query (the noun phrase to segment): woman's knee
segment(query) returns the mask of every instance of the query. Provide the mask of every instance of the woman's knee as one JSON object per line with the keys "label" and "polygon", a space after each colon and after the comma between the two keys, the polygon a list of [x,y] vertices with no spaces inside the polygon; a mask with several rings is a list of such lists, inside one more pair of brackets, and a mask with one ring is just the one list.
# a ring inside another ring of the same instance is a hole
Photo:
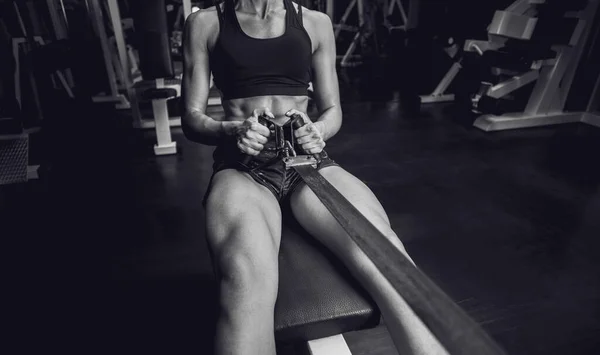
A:
{"label": "woman's knee", "polygon": [[276,217],[280,215],[279,206],[276,200],[272,194],[243,173],[232,169],[228,169],[219,172],[215,175],[212,187],[206,198],[206,210],[209,221],[221,225],[230,221],[239,221],[250,213]]}
{"label": "woman's knee", "polygon": [[253,252],[249,250],[242,250],[241,248],[225,250],[217,257],[217,263],[219,280],[222,290],[231,295],[251,301],[262,300],[260,301],[274,302],[276,297],[278,282],[278,275],[277,254],[274,248],[269,248],[265,246],[260,252]]}

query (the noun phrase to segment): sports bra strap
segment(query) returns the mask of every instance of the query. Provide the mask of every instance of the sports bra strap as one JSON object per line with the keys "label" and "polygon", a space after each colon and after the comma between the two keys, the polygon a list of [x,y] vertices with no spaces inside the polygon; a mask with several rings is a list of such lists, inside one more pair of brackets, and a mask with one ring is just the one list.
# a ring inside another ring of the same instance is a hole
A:
{"label": "sports bra strap", "polygon": [[218,2],[220,3],[216,3],[215,6],[217,11],[219,22],[220,27],[222,28],[223,24],[224,16],[222,9],[221,11],[221,6],[222,2]]}
{"label": "sports bra strap", "polygon": [[298,4],[298,16],[299,22],[301,26],[303,25],[302,14],[302,5],[300,4]]}
{"label": "sports bra strap", "polygon": [[288,25],[292,25],[295,27],[301,27],[303,26],[302,21],[302,13],[301,6],[302,5],[298,4],[298,10],[296,10],[296,9],[292,1],[293,0],[284,0],[284,4],[286,11],[286,18]]}

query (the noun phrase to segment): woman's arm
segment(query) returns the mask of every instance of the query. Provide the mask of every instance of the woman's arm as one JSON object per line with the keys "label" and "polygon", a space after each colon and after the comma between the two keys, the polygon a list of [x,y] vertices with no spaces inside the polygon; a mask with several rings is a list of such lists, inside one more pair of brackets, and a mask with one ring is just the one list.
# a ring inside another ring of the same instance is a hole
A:
{"label": "woman's arm", "polygon": [[183,132],[188,139],[200,143],[210,145],[216,145],[221,137],[234,134],[234,129],[237,122],[218,121],[205,114],[207,105],[210,87],[210,69],[208,51],[209,40],[218,30],[218,20],[214,7],[213,8],[196,12],[190,15],[186,21],[183,42],[183,56],[184,64],[182,84],[182,102],[183,106],[182,125]]}
{"label": "woman's arm", "polygon": [[342,111],[340,103],[338,79],[336,69],[336,46],[332,23],[330,19],[326,14],[315,11],[306,11],[310,15],[306,17],[310,22],[311,28],[309,31],[315,47],[312,57],[314,97],[319,112],[319,116],[315,123],[322,135],[325,141],[332,137],[338,132],[341,127],[342,121]]}

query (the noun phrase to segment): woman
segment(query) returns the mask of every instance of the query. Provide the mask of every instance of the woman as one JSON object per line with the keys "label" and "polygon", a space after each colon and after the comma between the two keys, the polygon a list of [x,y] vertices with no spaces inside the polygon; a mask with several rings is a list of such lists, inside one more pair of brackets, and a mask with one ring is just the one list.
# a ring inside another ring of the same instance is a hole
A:
{"label": "woman", "polygon": [[[275,354],[274,333],[274,309],[278,285],[278,252],[281,234],[282,207],[288,208],[303,227],[337,255],[370,293],[380,308],[393,340],[402,354],[445,354],[444,349],[370,261],[356,246],[313,193],[294,172],[285,170],[278,154],[277,132],[289,128],[290,116],[300,114],[307,125],[294,131],[297,148],[308,154],[323,153],[325,157],[318,167],[321,174],[328,180],[404,253],[404,248],[391,227],[385,211],[368,187],[327,157],[324,149],[326,141],[339,131],[342,119],[337,76],[335,68],[336,50],[332,23],[325,14],[309,10],[287,0],[227,0],[222,4],[195,13],[187,19],[184,43],[184,60],[183,95],[185,111],[182,122],[186,137],[199,143],[216,145],[214,172],[205,200],[208,240],[217,271],[220,290],[220,315],[217,326],[216,354]],[[218,120],[206,114],[211,71],[221,92],[225,118]],[[311,118],[307,117],[308,86],[312,82],[319,115]],[[258,118],[264,115],[272,125],[268,127],[258,122]]]}

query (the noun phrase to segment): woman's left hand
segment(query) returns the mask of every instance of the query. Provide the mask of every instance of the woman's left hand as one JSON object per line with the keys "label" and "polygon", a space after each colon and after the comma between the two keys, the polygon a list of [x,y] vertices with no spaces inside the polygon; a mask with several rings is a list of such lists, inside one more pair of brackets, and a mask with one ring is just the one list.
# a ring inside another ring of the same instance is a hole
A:
{"label": "woman's left hand", "polygon": [[297,144],[301,146],[305,153],[310,154],[317,154],[322,152],[326,144],[323,138],[322,129],[318,122],[313,123],[308,116],[304,113],[294,109],[286,112],[286,116],[290,117],[295,114],[300,115],[304,121],[305,125],[295,130],[294,133],[297,143]]}

